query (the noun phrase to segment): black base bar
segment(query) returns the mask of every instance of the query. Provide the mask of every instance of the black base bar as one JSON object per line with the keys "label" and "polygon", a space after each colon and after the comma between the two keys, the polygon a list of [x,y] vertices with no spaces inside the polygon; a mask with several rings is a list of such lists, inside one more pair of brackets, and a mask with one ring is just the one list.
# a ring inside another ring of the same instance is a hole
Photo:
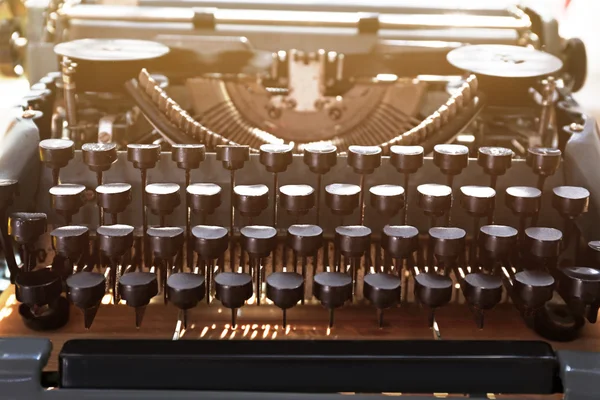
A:
{"label": "black base bar", "polygon": [[188,341],[150,340],[73,340],[65,343],[59,355],[61,388],[112,389],[196,390],[270,392],[330,393],[341,392],[374,393],[386,392],[475,394],[480,393],[527,394],[552,394],[562,389],[558,375],[558,361],[550,345],[539,341],[272,341],[229,341],[207,340]]}

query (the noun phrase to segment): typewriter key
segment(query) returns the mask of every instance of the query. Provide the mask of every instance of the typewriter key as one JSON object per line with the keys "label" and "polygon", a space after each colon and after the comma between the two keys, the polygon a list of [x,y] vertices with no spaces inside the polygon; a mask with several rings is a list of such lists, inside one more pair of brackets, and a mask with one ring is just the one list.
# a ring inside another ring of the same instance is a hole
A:
{"label": "typewriter key", "polygon": [[447,276],[441,275],[431,272],[420,273],[415,276],[414,294],[418,301],[431,309],[429,316],[429,327],[433,327],[435,320],[435,309],[446,305],[451,299],[453,287],[452,280]]}
{"label": "typewriter key", "polygon": [[316,203],[317,207],[316,212],[316,225],[319,225],[320,219],[320,210],[322,183],[322,179],[323,175],[329,172],[337,163],[337,150],[336,146],[326,143],[312,143],[305,146],[303,154],[303,161],[309,168],[311,172],[317,174],[316,193]]}
{"label": "typewriter key", "polygon": [[516,273],[513,280],[513,289],[518,298],[528,310],[536,310],[542,307],[548,301],[552,298],[555,282],[554,278],[546,272],[535,270],[527,270]]}
{"label": "typewriter key", "polygon": [[361,258],[370,247],[371,234],[371,230],[367,227],[360,225],[355,226],[340,226],[335,228],[335,242],[339,249],[338,251],[345,257],[349,258],[350,264],[351,274],[353,278],[353,289],[352,294],[354,295],[356,291],[356,286],[358,282],[358,271],[360,268],[360,262]]}
{"label": "typewriter key", "polygon": [[381,155],[382,151],[380,147],[376,146],[359,146],[354,145],[349,146],[347,159],[348,165],[352,167],[355,173],[360,174],[360,194],[359,199],[360,213],[359,224],[364,225],[364,219],[365,203],[364,199],[365,185],[365,176],[373,173],[381,164]]}
{"label": "typewriter key", "polygon": [[447,185],[452,189],[454,176],[460,174],[463,169],[467,167],[468,163],[469,150],[466,146],[453,144],[439,144],[434,147],[434,152],[433,159],[434,163],[447,178]]}
{"label": "typewriter key", "polygon": [[206,289],[204,276],[192,273],[179,272],[172,275],[168,278],[166,283],[168,300],[176,306],[181,312],[181,318],[184,329],[187,329],[187,310],[196,307],[200,301],[204,298]]}
{"label": "typewriter key", "polygon": [[[410,187],[409,183],[410,175],[415,173],[424,165],[424,149],[420,146],[391,146],[390,151],[390,162],[398,171],[404,175],[405,204],[408,205],[408,195]],[[405,226],[407,223],[407,211],[405,206],[403,211],[402,220]]]}
{"label": "typewriter key", "polygon": [[378,185],[372,187],[369,189],[370,195],[370,203],[373,208],[382,215],[385,219],[389,220],[405,207],[405,190],[403,187],[396,185]]}
{"label": "typewriter key", "polygon": [[457,228],[436,227],[429,229],[429,239],[431,243],[433,255],[439,260],[448,260],[457,259],[464,250],[466,233],[463,229]]}
{"label": "typewriter key", "polygon": [[80,208],[83,206],[85,199],[84,194],[85,190],[85,186],[77,184],[60,184],[49,189],[52,203],[52,207],[56,212],[64,217],[67,225],[71,225],[72,216],[78,213]]}
{"label": "typewriter key", "polygon": [[52,241],[52,245],[58,255],[65,257],[73,262],[77,262],[81,256],[85,254],[89,245],[89,229],[84,226],[65,226],[54,229],[51,233]]}
{"label": "typewriter key", "polygon": [[248,146],[230,145],[218,145],[216,149],[216,154],[217,160],[222,162],[224,168],[228,170],[233,171],[240,169],[244,166],[245,162],[249,160],[250,151]]}
{"label": "typewriter key", "polygon": [[241,216],[252,218],[257,217],[268,207],[269,191],[266,185],[259,184],[257,185],[239,185],[234,188],[235,197],[234,198],[234,206],[237,211],[239,211]]}
{"label": "typewriter key", "polygon": [[47,226],[47,216],[43,213],[32,213],[18,212],[11,214],[9,222],[11,234],[14,241],[19,245],[23,246],[24,250],[24,270],[29,271],[34,269],[36,265],[36,258],[34,253],[36,241],[46,232]]}
{"label": "typewriter key", "polygon": [[178,227],[152,227],[148,229],[147,234],[149,240],[150,248],[154,256],[154,265],[160,272],[160,283],[163,294],[163,299],[166,305],[167,299],[166,282],[167,278],[174,269],[173,258],[180,253],[184,240],[184,230]]}
{"label": "typewriter key", "polygon": [[273,214],[272,221],[273,227],[277,228],[278,222],[279,189],[278,178],[278,174],[287,170],[288,166],[292,164],[293,156],[292,151],[294,146],[290,144],[262,144],[260,148],[259,160],[261,164],[265,166],[267,171],[273,173],[273,185],[272,189],[274,197],[273,206]]}
{"label": "typewriter key", "polygon": [[561,186],[553,189],[552,205],[564,219],[574,219],[578,217],[582,214],[588,212],[590,194],[588,190],[582,187],[566,186]]}
{"label": "typewriter key", "polygon": [[118,271],[123,258],[127,252],[129,252],[133,244],[133,235],[134,227],[127,225],[111,225],[109,226],[102,226],[97,229],[96,233],[98,238],[100,251],[110,260],[109,277],[110,287],[112,288],[114,305],[118,303],[119,295],[117,291],[118,287],[116,283],[118,279]]}
{"label": "typewriter key", "polygon": [[231,322],[232,328],[236,328],[236,313],[237,309],[243,306],[245,302],[251,298],[253,293],[252,286],[252,277],[249,275],[244,273],[222,272],[215,276],[216,298],[221,301],[223,306],[231,309]]}
{"label": "typewriter key", "polygon": [[502,281],[499,276],[481,273],[471,273],[466,275],[461,284],[461,287],[467,302],[475,311],[478,328],[482,329],[484,324],[483,311],[491,309],[500,302],[502,295]]}
{"label": "typewriter key", "polygon": [[343,306],[345,302],[352,298],[352,280],[350,276],[344,273],[336,272],[323,272],[314,276],[313,289],[313,294],[321,303],[325,307],[329,310],[329,327],[332,328],[334,321],[334,309]]}
{"label": "typewriter key", "polygon": [[510,255],[514,251],[517,240],[518,231],[514,227],[499,225],[488,225],[480,227],[479,240],[479,244],[482,254],[488,255],[492,258],[497,260],[504,259]]}
{"label": "typewriter key", "polygon": [[160,225],[164,227],[166,224],[166,216],[172,214],[175,208],[179,206],[181,202],[180,195],[180,186],[173,183],[153,183],[155,184],[150,184],[145,187],[145,193],[146,203],[151,212],[160,217]]}
{"label": "typewriter key", "polygon": [[381,243],[384,250],[394,259],[405,259],[411,257],[414,252],[418,249],[418,236],[419,232],[414,226],[394,226],[386,225],[383,229]]}
{"label": "typewriter key", "polygon": [[334,215],[346,216],[352,214],[355,208],[357,208],[359,204],[360,190],[361,190],[359,186],[351,184],[331,184],[326,186],[325,191],[325,200],[326,204]]}
{"label": "typewriter key", "polygon": [[210,303],[210,298],[212,291],[212,277],[215,265],[214,264],[215,260],[222,256],[228,248],[228,230],[219,226],[213,226],[199,225],[192,228],[192,234],[194,238],[194,249],[197,254],[199,260],[207,263],[206,272],[206,284],[207,296],[206,294],[207,303]]}
{"label": "typewriter key", "polygon": [[279,201],[280,205],[288,214],[296,217],[297,218],[306,214],[315,206],[315,200],[314,189],[308,185],[285,185],[280,187],[279,192]]}
{"label": "typewriter key", "polygon": [[125,300],[127,305],[135,309],[135,322],[136,328],[140,329],[146,308],[152,298],[158,294],[158,284],[155,273],[135,271],[124,274],[120,279],[118,284],[119,290],[123,300]]}
{"label": "typewriter key", "polygon": [[196,183],[188,186],[186,190],[188,202],[192,212],[200,214],[202,219],[201,223],[205,223],[206,216],[213,214],[216,209],[221,205],[221,188],[219,185],[211,183]]}
{"label": "typewriter key", "polygon": [[261,270],[261,259],[267,258],[277,245],[277,231],[273,227],[253,225],[255,226],[245,226],[240,231],[242,248],[249,254],[249,267],[251,272],[254,276],[256,284],[256,289],[257,305],[260,305],[262,271]]}
{"label": "typewriter key", "polygon": [[531,217],[535,219],[541,207],[541,197],[542,193],[539,189],[531,187],[525,187],[521,186],[517,187],[507,187],[505,194],[505,204],[515,215],[519,216],[520,221],[520,225],[519,229],[522,234],[525,228],[526,218]]}
{"label": "typewriter key", "polygon": [[537,188],[542,191],[543,191],[544,182],[547,177],[555,174],[560,164],[561,156],[561,150],[553,148],[533,147],[535,148],[529,148],[526,157],[526,163],[539,178]]}
{"label": "typewriter key", "polygon": [[397,276],[385,273],[366,274],[364,280],[363,295],[378,309],[378,323],[380,328],[383,327],[383,310],[389,308],[393,307],[399,303],[401,292],[401,280]]}
{"label": "typewriter key", "polygon": [[[113,163],[117,162],[117,147],[115,143],[87,143],[82,146],[83,161],[88,166],[91,171],[96,172],[97,182],[97,186],[101,186],[103,183],[103,173],[109,170]],[[99,216],[99,222],[98,226],[104,225],[104,211],[102,207],[98,208]]]}
{"label": "typewriter key", "polygon": [[537,227],[530,227],[525,230],[525,234],[526,248],[528,248],[531,255],[540,258],[554,258],[559,256],[560,252],[560,247],[562,239],[562,233],[558,230],[553,228]]}
{"label": "typewriter key", "polygon": [[478,157],[477,161],[479,166],[481,166],[486,174],[490,176],[490,187],[495,189],[496,187],[497,178],[505,174],[512,164],[512,157],[514,156],[514,152],[509,149],[501,147],[480,147],[478,150]]}
{"label": "typewriter key", "polygon": [[66,280],[66,285],[68,289],[68,298],[75,306],[83,311],[84,317],[84,323],[85,329],[90,329],[98,310],[105,292],[106,284],[106,280],[103,274],[92,272],[82,271],[70,276]]}
{"label": "typewriter key", "polygon": [[448,186],[436,184],[425,184],[417,186],[418,200],[418,206],[422,209],[426,216],[430,216],[432,220],[431,223],[431,227],[436,225],[435,220],[450,211],[452,203],[452,189]]}
{"label": "typewriter key", "polygon": [[124,212],[131,202],[132,198],[131,185],[126,183],[110,183],[96,187],[96,197],[98,206],[104,210],[104,212],[111,214],[112,224],[118,224],[118,214]]}
{"label": "typewriter key", "polygon": [[66,139],[46,139],[39,142],[39,154],[41,162],[51,169],[52,169],[53,181],[53,186],[59,185],[59,172],[61,168],[65,167],[74,156],[74,142]]}
{"label": "typewriter key", "polygon": [[304,280],[302,276],[294,272],[275,272],[266,277],[266,296],[278,307],[282,309],[283,317],[283,327],[287,327],[287,317],[286,313],[287,309],[294,307],[297,303],[303,299],[304,295]]}

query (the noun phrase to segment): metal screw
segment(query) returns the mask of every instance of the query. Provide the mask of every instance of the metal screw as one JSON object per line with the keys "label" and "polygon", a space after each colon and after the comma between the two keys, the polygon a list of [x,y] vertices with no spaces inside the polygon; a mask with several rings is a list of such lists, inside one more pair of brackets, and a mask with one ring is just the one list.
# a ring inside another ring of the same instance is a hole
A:
{"label": "metal screw", "polygon": [[105,132],[100,132],[98,136],[98,139],[100,143],[109,143],[111,138],[111,136],[109,133]]}
{"label": "metal screw", "polygon": [[279,119],[281,115],[281,111],[279,108],[272,106],[270,107],[269,107],[267,111],[268,115],[271,119]]}
{"label": "metal screw", "polygon": [[582,124],[576,123],[571,123],[569,126],[569,128],[572,132],[579,133],[583,131],[584,130],[584,126]]}
{"label": "metal screw", "polygon": [[342,110],[336,107],[334,107],[329,110],[329,114],[328,114],[331,119],[335,121],[339,120],[342,116]]}

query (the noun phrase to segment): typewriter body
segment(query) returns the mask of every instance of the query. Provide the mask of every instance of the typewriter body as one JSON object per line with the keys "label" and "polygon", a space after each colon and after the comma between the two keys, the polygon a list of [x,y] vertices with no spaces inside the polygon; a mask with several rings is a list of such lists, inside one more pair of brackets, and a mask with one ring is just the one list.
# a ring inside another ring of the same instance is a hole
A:
{"label": "typewriter body", "polygon": [[133,6],[52,2],[41,9],[29,4],[29,38],[25,67],[32,86],[2,139],[0,198],[2,250],[11,285],[1,296],[0,329],[2,353],[2,391],[10,398],[336,398],[340,395],[497,398],[512,397],[592,399],[599,393],[596,319],[600,303],[600,188],[593,173],[600,146],[595,120],[584,114],[571,95],[585,83],[585,50],[579,41],[559,39],[556,24],[527,9],[512,7],[448,9],[436,6],[197,1],[192,4],[142,2]]}

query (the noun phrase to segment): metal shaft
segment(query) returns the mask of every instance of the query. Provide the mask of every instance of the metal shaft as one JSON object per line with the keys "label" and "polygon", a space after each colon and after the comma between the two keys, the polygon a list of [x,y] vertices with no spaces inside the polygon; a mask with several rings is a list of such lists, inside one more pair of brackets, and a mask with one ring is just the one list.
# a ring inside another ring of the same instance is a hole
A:
{"label": "metal shaft", "polygon": [[359,183],[360,188],[359,201],[360,212],[359,225],[363,225],[364,223],[365,205],[364,201],[365,179],[365,174],[361,174],[360,177],[360,185]]}
{"label": "metal shaft", "polygon": [[235,212],[234,203],[234,198],[235,176],[235,170],[231,170],[230,175],[230,232],[229,230],[230,238],[230,247],[229,245],[230,253],[230,268],[231,272],[235,272],[235,256],[234,233]]}
{"label": "metal shaft", "polygon": [[147,232],[147,214],[145,194],[145,190],[147,183],[147,172],[145,168],[140,169],[141,179],[141,186],[142,208],[143,226],[142,239],[142,257],[143,255],[142,263],[142,267],[147,265],[150,258],[148,250],[147,237],[146,230]]}

